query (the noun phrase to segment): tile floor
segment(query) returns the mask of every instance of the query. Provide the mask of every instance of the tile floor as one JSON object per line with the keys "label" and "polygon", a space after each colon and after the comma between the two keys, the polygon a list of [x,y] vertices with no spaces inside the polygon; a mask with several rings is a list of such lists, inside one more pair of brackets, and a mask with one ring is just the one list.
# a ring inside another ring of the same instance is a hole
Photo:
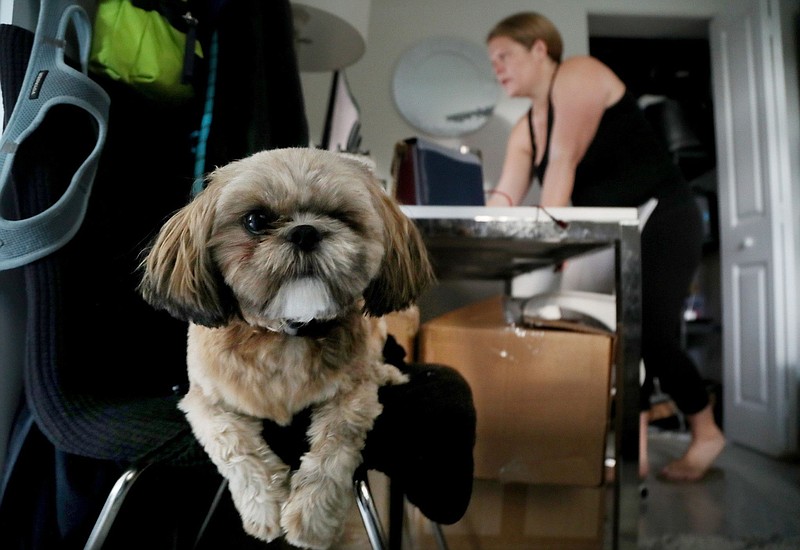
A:
{"label": "tile floor", "polygon": [[[668,535],[717,535],[727,537],[800,537],[800,459],[777,460],[730,442],[718,459],[715,468],[702,482],[680,484],[665,482],[651,474],[643,484],[648,494],[642,498],[638,525],[640,544]],[[669,461],[681,455],[688,442],[688,433],[651,427],[649,435],[649,446],[652,471],[656,472]],[[355,509],[345,536],[335,549],[340,550],[354,550],[370,548]],[[372,489],[379,504],[387,497],[379,476]],[[417,541],[404,537],[404,550],[417,549]],[[381,517],[385,518],[386,510],[381,509]],[[607,539],[606,548],[612,547]]]}
{"label": "tile floor", "polygon": [[[640,539],[670,534],[687,533],[741,537],[800,536],[800,459],[776,460],[734,443],[729,443],[718,459],[714,470],[700,483],[678,484],[661,481],[651,474],[645,483],[648,494],[642,501],[639,529]],[[680,456],[688,443],[688,433],[657,429],[650,427],[649,446],[652,471],[656,472],[671,459]]]}

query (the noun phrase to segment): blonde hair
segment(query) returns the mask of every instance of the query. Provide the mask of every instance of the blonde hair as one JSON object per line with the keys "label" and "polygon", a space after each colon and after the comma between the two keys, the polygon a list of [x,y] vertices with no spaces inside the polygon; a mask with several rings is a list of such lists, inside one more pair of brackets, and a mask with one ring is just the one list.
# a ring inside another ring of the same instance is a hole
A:
{"label": "blonde hair", "polygon": [[486,38],[487,42],[496,37],[507,37],[519,43],[528,49],[532,48],[536,40],[542,40],[547,47],[548,55],[555,63],[560,63],[563,52],[563,43],[560,33],[553,23],[547,17],[535,12],[522,12],[507,17],[499,22],[491,29]]}

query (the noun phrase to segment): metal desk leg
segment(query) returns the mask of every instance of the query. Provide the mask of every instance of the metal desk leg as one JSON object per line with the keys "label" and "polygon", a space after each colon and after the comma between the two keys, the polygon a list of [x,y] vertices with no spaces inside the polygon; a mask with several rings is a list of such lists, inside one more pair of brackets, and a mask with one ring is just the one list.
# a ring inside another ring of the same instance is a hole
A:
{"label": "metal desk leg", "polygon": [[640,500],[638,473],[639,449],[639,411],[641,335],[641,288],[640,243],[638,222],[625,222],[620,224],[620,238],[616,246],[617,300],[617,311],[619,343],[617,350],[616,371],[616,400],[617,410],[615,427],[616,473],[614,477],[613,548],[619,550],[636,550],[638,543],[638,523]]}

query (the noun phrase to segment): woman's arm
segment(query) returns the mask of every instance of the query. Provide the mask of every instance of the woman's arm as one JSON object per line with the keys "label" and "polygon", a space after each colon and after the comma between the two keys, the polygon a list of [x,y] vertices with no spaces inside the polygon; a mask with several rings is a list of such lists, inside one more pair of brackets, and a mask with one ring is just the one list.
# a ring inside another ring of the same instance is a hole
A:
{"label": "woman's arm", "polygon": [[514,206],[520,204],[527,192],[530,185],[530,180],[532,164],[532,147],[530,141],[526,112],[524,116],[519,119],[512,129],[507,144],[504,162],[500,178],[495,188],[489,191],[489,195],[486,202],[487,206]]}
{"label": "woman's arm", "polygon": [[553,207],[569,205],[574,183],[576,168],[594,138],[605,109],[620,98],[624,92],[624,85],[609,68],[594,58],[583,56],[568,59],[560,67],[552,89],[551,97],[554,113],[552,133],[550,137],[549,160],[544,178],[540,205]]}

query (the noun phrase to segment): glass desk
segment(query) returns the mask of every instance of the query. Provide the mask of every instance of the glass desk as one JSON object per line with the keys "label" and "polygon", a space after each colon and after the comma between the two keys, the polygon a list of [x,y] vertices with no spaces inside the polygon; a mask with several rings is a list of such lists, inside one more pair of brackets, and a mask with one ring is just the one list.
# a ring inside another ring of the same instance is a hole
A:
{"label": "glass desk", "polygon": [[635,550],[638,542],[639,488],[638,472],[641,304],[640,273],[640,246],[637,209],[633,208],[589,208],[483,207],[403,206],[403,210],[415,223],[423,235],[439,279],[488,279],[510,281],[513,277],[536,269],[553,266],[564,260],[611,246],[615,252],[616,337],[617,343],[614,371],[614,464],[612,533],[609,541],[614,549]]}

